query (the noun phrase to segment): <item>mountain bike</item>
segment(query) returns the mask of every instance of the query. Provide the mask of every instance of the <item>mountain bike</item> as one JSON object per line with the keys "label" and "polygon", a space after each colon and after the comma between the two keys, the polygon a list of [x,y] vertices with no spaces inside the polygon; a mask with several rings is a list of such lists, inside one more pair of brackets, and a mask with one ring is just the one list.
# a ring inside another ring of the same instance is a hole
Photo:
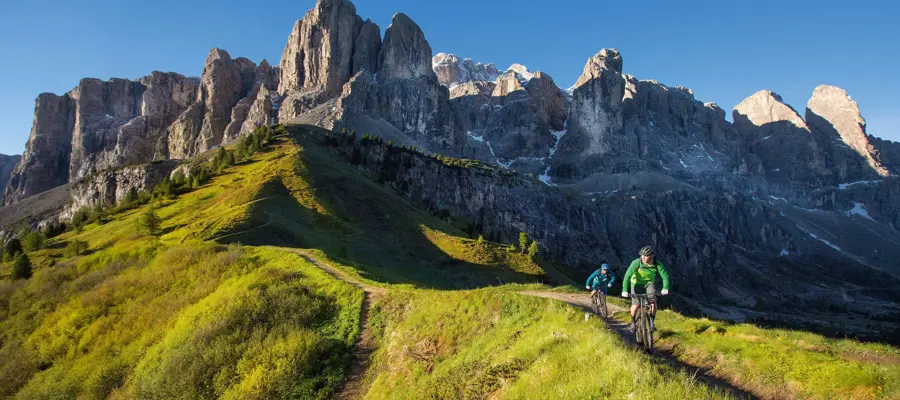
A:
{"label": "mountain bike", "polygon": [[635,317],[635,327],[634,332],[636,341],[647,353],[652,352],[653,344],[653,333],[651,327],[651,310],[649,298],[646,294],[633,294],[631,295],[639,300],[639,306],[638,311]]}
{"label": "mountain bike", "polygon": [[592,308],[594,313],[600,316],[605,319],[608,317],[608,312],[606,300],[606,295],[602,291],[598,290],[591,296]]}

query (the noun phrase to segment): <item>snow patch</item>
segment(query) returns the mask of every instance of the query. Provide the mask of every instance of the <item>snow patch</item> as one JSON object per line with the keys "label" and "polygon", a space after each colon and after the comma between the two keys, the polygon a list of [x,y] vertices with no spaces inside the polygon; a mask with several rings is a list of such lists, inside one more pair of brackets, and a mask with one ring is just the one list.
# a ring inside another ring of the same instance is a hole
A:
{"label": "snow patch", "polygon": [[788,201],[786,199],[782,197],[778,197],[771,195],[769,195],[770,198],[776,200],[780,200],[786,202]]}
{"label": "snow patch", "polygon": [[811,237],[821,242],[838,251],[844,252],[841,248],[834,244],[824,239],[819,237],[813,233],[799,226],[797,227],[806,233]]}
{"label": "snow patch", "polygon": [[875,221],[868,213],[865,207],[862,203],[857,202],[853,202],[854,207],[845,213],[849,216],[858,215],[869,220]]}
{"label": "snow patch", "polygon": [[782,256],[786,256],[790,255],[790,252],[785,249],[782,249],[779,255]]}
{"label": "snow patch", "polygon": [[838,187],[839,190],[844,190],[852,186],[863,184],[876,184],[882,181],[878,180],[875,180],[873,181],[860,181],[849,183],[839,184]]}
{"label": "snow patch", "polygon": [[545,170],[543,174],[538,177],[539,180],[549,186],[559,186],[552,182],[550,175],[549,177],[550,166],[548,165]]}
{"label": "snow patch", "polygon": [[681,159],[679,160],[681,164],[684,168],[688,168],[686,164],[684,163],[683,159]]}
{"label": "snow patch", "polygon": [[484,138],[483,140],[483,135],[477,136],[472,132],[471,131],[467,131],[468,136],[479,142],[485,142]]}
{"label": "snow patch", "polygon": [[771,135],[764,137],[760,140],[767,140],[771,138],[773,136]]}

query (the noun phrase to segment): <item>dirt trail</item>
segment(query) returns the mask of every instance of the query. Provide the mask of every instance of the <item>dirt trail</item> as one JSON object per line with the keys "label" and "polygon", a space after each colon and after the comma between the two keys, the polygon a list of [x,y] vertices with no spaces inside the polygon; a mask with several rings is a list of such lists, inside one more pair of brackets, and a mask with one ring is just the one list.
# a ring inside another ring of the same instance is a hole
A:
{"label": "dirt trail", "polygon": [[[734,398],[743,399],[760,399],[760,397],[739,388],[725,380],[711,374],[708,369],[684,363],[669,351],[663,349],[655,348],[653,354],[654,358],[684,372],[710,387],[722,389],[730,393]],[[586,312],[593,313],[591,306],[591,301],[589,293],[568,293],[537,291],[524,291],[520,294],[558,300],[583,309]],[[609,328],[618,334],[627,345],[639,348],[634,339],[633,333],[629,330],[628,323],[614,318],[610,318],[605,322]],[[607,303],[608,310],[610,315],[618,312],[627,311],[628,309],[611,303]]]}
{"label": "dirt trail", "polygon": [[317,267],[336,278],[353,285],[363,290],[365,295],[359,323],[360,337],[353,350],[353,360],[347,375],[347,380],[342,390],[336,395],[334,399],[343,400],[360,399],[366,392],[366,383],[364,379],[366,371],[371,363],[371,357],[377,346],[374,335],[368,324],[369,313],[372,304],[387,293],[386,289],[366,284],[346,273],[320,260],[310,253],[296,249],[295,253]]}

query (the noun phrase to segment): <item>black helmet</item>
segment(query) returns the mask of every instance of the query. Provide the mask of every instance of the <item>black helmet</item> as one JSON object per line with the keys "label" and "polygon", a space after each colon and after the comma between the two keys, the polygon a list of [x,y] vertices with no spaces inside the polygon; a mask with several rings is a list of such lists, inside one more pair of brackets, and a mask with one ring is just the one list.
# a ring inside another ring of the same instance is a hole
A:
{"label": "black helmet", "polygon": [[639,253],[640,255],[641,256],[647,256],[652,257],[656,254],[655,253],[653,246],[647,246],[642,247]]}

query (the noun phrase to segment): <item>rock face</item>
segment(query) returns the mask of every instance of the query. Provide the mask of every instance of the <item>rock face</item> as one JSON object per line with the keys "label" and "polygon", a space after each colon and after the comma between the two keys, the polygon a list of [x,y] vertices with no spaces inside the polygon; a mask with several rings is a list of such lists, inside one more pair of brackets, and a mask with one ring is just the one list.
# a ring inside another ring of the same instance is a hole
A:
{"label": "rock face", "polygon": [[696,100],[690,90],[682,87],[669,87],[654,81],[643,81],[622,73],[623,60],[621,54],[614,49],[603,49],[588,61],[581,76],[574,87],[567,132],[561,139],[549,172],[555,182],[576,183],[597,173],[618,174],[645,171],[668,175],[685,172],[699,179],[716,171],[729,170],[731,165],[730,133],[731,127],[724,119],[724,111],[713,103],[703,103]]}
{"label": "rock face", "polygon": [[[880,153],[872,144],[865,130],[865,122],[860,113],[858,106],[843,89],[827,85],[820,85],[814,91],[812,97],[807,104],[806,119],[813,131],[825,146],[831,147],[831,158],[829,162],[829,167],[836,168],[842,178],[881,176],[888,176],[890,172],[882,163]],[[845,145],[856,154],[854,155],[836,148],[841,144]]]}
{"label": "rock face", "polygon": [[[569,107],[563,93],[549,75],[539,72],[532,74],[522,65],[516,64],[504,73],[499,73],[492,64],[484,65],[467,59],[460,63],[456,55],[440,53],[433,60],[433,68],[443,85],[450,87],[450,101],[457,116],[462,129],[477,140],[488,144],[491,156],[487,160],[496,160],[521,172],[544,171],[543,164],[557,143],[555,133],[564,130]],[[493,76],[493,82],[486,81]]]}
{"label": "rock face", "polygon": [[177,74],[156,72],[135,82],[122,79],[113,79],[105,82],[95,79],[85,79],[70,93],[75,103],[74,128],[71,147],[71,158],[68,180],[75,180],[98,171],[132,163],[143,163],[153,159],[158,141],[165,139],[169,125],[187,108],[197,91],[196,81]]}
{"label": "rock face", "polygon": [[793,108],[783,102],[780,96],[770,91],[760,91],[739,103],[733,111],[734,127],[740,134],[745,149],[759,157],[764,174],[770,184],[782,186],[799,185],[813,187],[820,187],[827,183],[837,184],[825,165],[825,156],[813,136],[805,122]]}
{"label": "rock face", "polygon": [[10,156],[8,155],[0,154],[0,189],[5,189],[5,188],[14,169],[21,159],[21,155],[14,155]]}
{"label": "rock face", "polygon": [[469,58],[462,60],[455,54],[439,53],[432,58],[432,68],[441,84],[448,87],[452,90],[455,86],[469,82],[492,82],[496,80],[500,77],[501,73],[493,63],[487,64],[477,63]]}
{"label": "rock face", "polygon": [[282,54],[281,63],[281,79],[277,91],[286,97],[279,111],[279,118],[285,122],[295,120],[302,114],[339,94],[343,86],[356,71],[373,68],[379,44],[375,37],[380,28],[370,21],[363,22],[356,12],[355,6],[348,0],[320,0],[302,19],[297,21]]}
{"label": "rock face", "polygon": [[599,163],[600,158],[604,160],[614,158],[616,153],[633,153],[637,151],[637,142],[632,138],[623,137],[621,133],[623,125],[622,105],[625,92],[625,79],[622,74],[623,61],[618,51],[614,49],[603,49],[588,61],[581,76],[575,84],[569,116],[567,134],[561,138],[554,162],[554,177],[573,177],[598,172],[605,168],[581,167],[576,165]]}
{"label": "rock face", "polygon": [[256,127],[273,123],[274,114],[272,98],[277,96],[277,92],[268,88],[277,88],[280,77],[278,69],[270,66],[264,58],[261,62],[254,75],[254,81],[248,95],[240,100],[232,109],[230,122],[226,128],[222,142],[226,143],[234,140],[240,136],[252,132]]}
{"label": "rock face", "polygon": [[[683,301],[679,306],[684,312],[719,297],[740,298],[739,304],[727,312],[742,318],[762,317],[771,309],[801,313],[810,301],[832,301],[833,290],[849,283],[866,287],[887,288],[900,282],[896,274],[900,266],[886,266],[884,270],[870,267],[900,254],[900,249],[891,249],[888,243],[900,235],[881,229],[883,235],[861,246],[876,245],[883,254],[863,259],[852,243],[846,242],[847,250],[836,250],[834,243],[820,240],[836,240],[828,230],[845,229],[849,232],[865,231],[873,226],[867,219],[842,217],[817,219],[814,226],[806,218],[807,213],[756,200],[735,191],[709,191],[690,188],[653,193],[634,191],[622,194],[584,196],[568,195],[535,180],[498,168],[469,168],[444,165],[438,160],[414,152],[369,141],[327,140],[310,136],[303,140],[317,140],[366,172],[378,175],[381,182],[409,200],[422,201],[434,213],[446,212],[471,222],[474,230],[490,240],[512,243],[519,232],[525,232],[539,242],[544,256],[586,272],[602,260],[622,272],[640,247],[649,243],[655,245],[665,262],[673,268],[673,284]],[[841,276],[830,282],[808,283],[799,277],[834,266],[830,271]],[[881,312],[888,310],[897,301],[886,291],[871,303]],[[855,315],[863,316],[870,311],[868,304],[850,307]],[[702,305],[704,314],[716,313],[716,306]],[[834,304],[847,304],[844,299],[833,299]]]}
{"label": "rock face", "polygon": [[402,13],[394,14],[391,25],[386,31],[378,59],[377,74],[378,92],[377,96],[380,116],[398,130],[414,140],[427,144],[432,151],[450,154],[460,154],[467,141],[465,135],[459,128],[459,123],[449,104],[449,91],[439,83],[435,74],[431,67],[431,48],[418,25]]}
{"label": "rock face", "polygon": [[75,212],[83,208],[93,208],[97,206],[108,206],[118,204],[132,189],[136,192],[147,191],[151,190],[178,165],[176,161],[166,161],[136,166],[131,166],[100,172],[85,178],[71,186],[70,202],[60,215],[61,220],[70,219]]}
{"label": "rock face", "polygon": [[516,72],[510,70],[498,79],[492,94],[491,104],[492,109],[484,128],[484,138],[489,140],[496,155],[504,159],[515,159],[523,157],[541,158],[548,157],[551,149],[557,144],[553,132],[563,130],[568,108],[562,93],[549,75],[539,72],[523,87]]}
{"label": "rock face", "polygon": [[75,102],[68,94],[61,96],[45,93],[38,96],[36,101],[34,122],[24,154],[9,179],[4,196],[4,206],[25,198],[64,184],[68,181],[74,121]]}
{"label": "rock face", "polygon": [[257,67],[253,62],[245,58],[232,59],[226,51],[215,48],[210,51],[206,60],[196,101],[179,119],[169,132],[168,141],[168,158],[184,158],[210,149],[223,143],[227,127],[232,121],[232,116],[240,119],[247,114],[241,110],[253,101],[245,102],[240,110],[233,114],[233,110],[238,103],[250,94],[256,81]]}

